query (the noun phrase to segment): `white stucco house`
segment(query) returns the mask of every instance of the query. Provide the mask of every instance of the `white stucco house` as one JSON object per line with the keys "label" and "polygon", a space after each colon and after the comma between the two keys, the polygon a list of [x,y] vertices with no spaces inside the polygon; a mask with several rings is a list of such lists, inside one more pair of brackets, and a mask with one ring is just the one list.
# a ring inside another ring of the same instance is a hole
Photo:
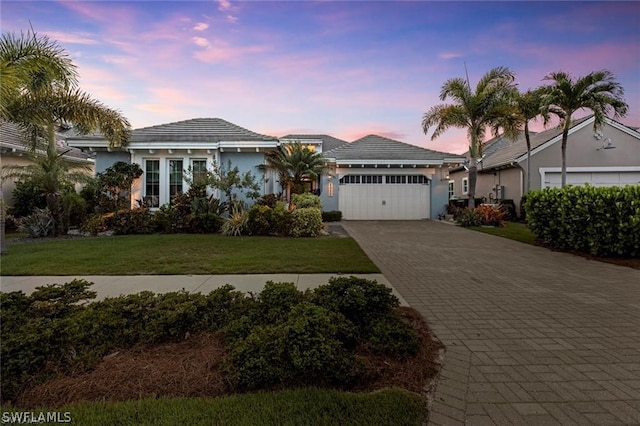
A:
{"label": "white stucco house", "polygon": [[219,118],[198,118],[132,130],[130,142],[126,148],[110,148],[106,140],[99,135],[76,136],[66,139],[69,145],[95,154],[96,172],[101,172],[117,161],[140,164],[144,172],[133,187],[132,204],[141,199],[154,208],[169,202],[172,195],[189,189],[184,177],[185,170],[190,169],[195,173],[212,167],[214,163],[225,165],[229,161],[243,172],[251,171],[262,184],[262,194],[278,193],[281,189],[275,173],[261,170],[259,166],[266,164],[265,154],[278,149],[281,145],[297,141],[324,154],[331,171],[311,185],[320,194],[324,211],[341,210],[345,219],[393,220],[408,219],[429,219],[442,211],[447,203],[447,180],[443,178],[448,168],[463,161],[463,157],[453,154],[433,151],[375,135],[370,135],[350,143],[327,135],[289,135],[279,138],[260,134]]}

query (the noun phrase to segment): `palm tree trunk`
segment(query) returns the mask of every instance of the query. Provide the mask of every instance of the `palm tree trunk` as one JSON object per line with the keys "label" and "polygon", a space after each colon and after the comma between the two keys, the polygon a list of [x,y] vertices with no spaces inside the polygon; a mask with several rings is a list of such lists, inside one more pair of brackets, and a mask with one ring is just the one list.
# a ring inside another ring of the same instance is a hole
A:
{"label": "palm tree trunk", "polygon": [[561,157],[562,161],[561,166],[561,187],[565,187],[566,183],[566,150],[568,137],[568,133],[570,126],[570,116],[569,114],[565,120],[562,137],[561,152]]}
{"label": "palm tree trunk", "polygon": [[477,177],[477,161],[476,157],[472,155],[469,162],[469,177],[468,200],[468,208],[475,208],[475,193]]}
{"label": "palm tree trunk", "polygon": [[526,184],[525,193],[529,192],[531,185],[531,150],[530,137],[528,125],[528,122],[525,122],[524,130],[526,142],[527,150],[527,179]]}

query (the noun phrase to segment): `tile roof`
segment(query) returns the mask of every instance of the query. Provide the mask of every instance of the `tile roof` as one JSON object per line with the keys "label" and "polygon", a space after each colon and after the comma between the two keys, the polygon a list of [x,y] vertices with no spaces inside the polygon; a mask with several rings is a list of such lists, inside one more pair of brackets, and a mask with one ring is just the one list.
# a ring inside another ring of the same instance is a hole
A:
{"label": "tile roof", "polygon": [[[487,142],[484,151],[486,155],[480,165],[479,170],[509,165],[527,152],[526,143],[523,131],[516,140],[510,140],[503,135],[501,135]],[[558,136],[562,133],[562,129],[557,126],[539,133],[530,134],[531,150],[532,150],[542,145],[552,139]],[[572,126],[573,127],[586,121],[594,116],[588,116],[573,121]],[[495,143],[495,149],[492,147]]]}
{"label": "tile roof", "polygon": [[412,145],[377,135],[369,135],[332,150],[324,155],[341,160],[442,160],[449,157],[460,157],[459,155],[431,150]]}
{"label": "tile roof", "polygon": [[[232,141],[277,141],[277,138],[257,133],[219,118],[198,118],[135,129],[131,133],[130,143],[143,142],[169,142],[173,143],[188,142],[209,142]],[[73,140],[102,139],[101,135],[96,134],[86,136],[74,137]]]}
{"label": "tile roof", "polygon": [[[29,150],[28,146],[25,142],[25,138],[20,129],[16,124],[8,122],[0,123],[0,148],[14,150],[18,152],[25,152]],[[56,135],[57,151],[70,159],[85,160],[92,158],[92,155],[84,152],[80,149],[67,146],[64,140],[69,134],[75,135],[75,131],[71,128],[65,128],[57,130]],[[44,152],[44,148],[38,148],[38,152]]]}
{"label": "tile roof", "polygon": [[322,140],[322,151],[325,152],[335,149],[343,145],[348,144],[348,142],[338,138],[333,137],[329,135],[323,134],[289,134],[282,137],[281,139],[302,140]]}

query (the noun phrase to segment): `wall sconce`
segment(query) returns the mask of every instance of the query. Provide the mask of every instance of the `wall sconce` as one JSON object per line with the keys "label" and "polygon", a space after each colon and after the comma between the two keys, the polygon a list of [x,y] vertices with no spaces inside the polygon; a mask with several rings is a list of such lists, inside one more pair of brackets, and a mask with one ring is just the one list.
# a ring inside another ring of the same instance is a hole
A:
{"label": "wall sconce", "polygon": [[327,191],[329,197],[333,197],[334,195],[334,184],[331,182],[328,184]]}

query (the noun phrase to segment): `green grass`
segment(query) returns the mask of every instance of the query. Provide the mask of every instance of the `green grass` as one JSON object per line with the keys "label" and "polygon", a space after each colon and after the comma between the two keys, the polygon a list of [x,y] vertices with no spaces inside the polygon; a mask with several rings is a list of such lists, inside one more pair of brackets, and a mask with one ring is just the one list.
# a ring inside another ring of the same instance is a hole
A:
{"label": "green grass", "polygon": [[1,275],[81,275],[194,274],[340,273],[379,273],[378,269],[352,238],[302,238],[298,239],[267,237],[227,237],[220,235],[198,235],[175,234],[171,235],[137,235],[84,238],[11,244],[6,247],[6,254],[2,256]]}
{"label": "green grass", "polygon": [[505,222],[505,226],[500,228],[476,227],[470,227],[469,229],[514,240],[529,244],[535,244],[536,238],[534,234],[529,229],[526,224],[513,222]]}
{"label": "green grass", "polygon": [[[60,413],[69,412],[74,424],[89,425],[216,425],[392,425],[421,425],[426,419],[425,401],[418,395],[399,389],[387,389],[367,394],[359,394],[310,388],[240,395],[214,399],[194,398],[151,399],[121,403],[85,403],[54,409]],[[3,415],[8,416],[12,410],[3,410]]]}

